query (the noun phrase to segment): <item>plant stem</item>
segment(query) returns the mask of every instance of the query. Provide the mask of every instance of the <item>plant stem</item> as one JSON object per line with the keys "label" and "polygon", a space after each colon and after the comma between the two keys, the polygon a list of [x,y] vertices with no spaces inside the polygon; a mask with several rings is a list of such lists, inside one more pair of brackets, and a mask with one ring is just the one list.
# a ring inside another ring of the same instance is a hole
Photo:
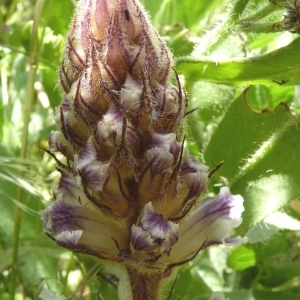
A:
{"label": "plant stem", "polygon": [[[34,85],[36,74],[37,67],[36,62],[37,61],[36,57],[38,42],[38,26],[40,18],[41,12],[44,2],[44,0],[37,0],[34,13],[34,17],[32,30],[31,37],[31,45],[29,61],[29,70],[27,83],[26,90],[26,97],[24,113],[23,118],[23,123],[24,123],[22,135],[22,144],[20,154],[21,161],[27,158],[29,126],[30,118],[32,110],[34,95]],[[11,279],[10,281],[11,285],[10,296],[11,300],[15,300],[15,294],[17,275],[18,251],[20,230],[22,211],[21,206],[17,205],[16,207],[14,223],[14,232],[13,245],[12,264]],[[22,204],[23,200],[23,191],[22,187],[18,186],[16,194],[16,199],[18,203]],[[20,175],[21,178],[25,176],[25,172],[21,170]]]}
{"label": "plant stem", "polygon": [[133,300],[155,300],[159,299],[159,288],[160,282],[162,278],[162,274],[157,272],[149,273],[142,273],[138,270],[133,268],[127,268],[129,279],[130,284],[132,289]]}
{"label": "plant stem", "polygon": [[22,2],[22,6],[24,6],[24,1],[14,0],[13,0],[10,5],[6,18],[9,19],[10,19],[10,18],[13,14],[16,9],[16,8],[18,4],[20,5],[19,1],[20,2]]}
{"label": "plant stem", "polygon": [[278,4],[270,3],[268,3],[268,4],[258,11],[256,12],[252,15],[241,20],[239,21],[242,23],[247,22],[251,22],[258,21],[274,12],[283,8],[283,6]]}
{"label": "plant stem", "polygon": [[280,32],[284,31],[284,29],[281,22],[277,22],[275,23],[263,23],[259,24],[247,23],[239,24],[241,25],[236,26],[236,30],[239,31],[250,33],[269,33]]}
{"label": "plant stem", "polygon": [[240,19],[241,14],[242,14],[246,7],[249,1],[250,0],[236,0],[233,4],[231,9],[228,15],[228,17],[217,29],[217,30],[210,39],[213,42],[207,46],[205,54],[210,54],[213,52],[221,45],[231,32],[231,28],[236,24],[237,24]]}
{"label": "plant stem", "polygon": [[172,23],[170,19],[170,11],[167,11],[167,8],[172,4],[170,0],[163,0],[160,6],[160,8],[158,12],[157,12],[155,17],[153,21],[153,23],[157,26],[162,23],[161,20],[164,20],[164,23],[168,21],[170,22],[168,23]]}

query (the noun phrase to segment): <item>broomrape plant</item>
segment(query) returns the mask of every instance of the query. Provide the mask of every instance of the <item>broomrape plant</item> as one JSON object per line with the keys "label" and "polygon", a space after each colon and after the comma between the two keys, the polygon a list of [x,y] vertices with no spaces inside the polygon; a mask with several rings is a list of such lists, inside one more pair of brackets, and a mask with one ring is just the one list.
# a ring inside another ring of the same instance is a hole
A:
{"label": "broomrape plant", "polygon": [[203,199],[211,173],[208,168],[191,155],[185,145],[184,121],[187,114],[187,95],[173,65],[172,55],[165,43],[153,28],[145,11],[137,0],[80,0],[67,39],[63,58],[59,73],[63,100],[55,115],[58,130],[51,133],[48,153],[56,159],[61,178],[54,192],[55,201],[41,212],[45,231],[57,244],[74,252],[85,254],[110,264],[118,270],[121,280],[128,283],[120,286],[119,296],[125,299],[157,299],[160,281],[169,275],[173,268],[191,261],[202,249],[215,244],[230,244],[238,242],[241,238],[230,238],[230,231],[240,225],[243,209],[243,197],[231,194],[228,188],[223,187],[216,197]]}
{"label": "broomrape plant", "polygon": [[[161,36],[154,30],[139,0],[67,0],[63,1],[25,0],[20,1],[0,1],[0,195],[0,299],[39,299],[44,300],[89,299],[152,300],[169,300],[300,299],[300,243],[300,172],[300,87],[300,0],[202,0],[142,0]],[[76,9],[73,21],[68,25],[75,4]],[[60,83],[57,90],[57,72]]]}

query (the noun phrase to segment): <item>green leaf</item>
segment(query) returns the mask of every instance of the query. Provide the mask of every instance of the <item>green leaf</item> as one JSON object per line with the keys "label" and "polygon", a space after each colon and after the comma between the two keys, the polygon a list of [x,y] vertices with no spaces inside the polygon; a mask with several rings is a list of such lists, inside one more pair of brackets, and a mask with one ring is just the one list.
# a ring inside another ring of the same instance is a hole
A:
{"label": "green leaf", "polygon": [[177,32],[172,33],[172,37],[169,37],[169,39],[166,39],[168,46],[171,50],[174,57],[178,57],[187,55],[191,54],[195,45],[195,43],[191,41],[189,37],[190,33],[182,28],[182,30],[177,33]]}
{"label": "green leaf", "polygon": [[189,149],[193,155],[198,156],[199,152],[203,154],[203,149],[207,143],[208,139],[216,125],[229,107],[234,98],[235,93],[234,88],[223,85],[219,85],[207,82],[196,82],[188,91],[190,96],[189,105],[189,109],[199,108],[187,117],[189,133],[192,139],[188,141]]}
{"label": "green leaf", "polygon": [[294,262],[289,261],[291,262],[276,263],[270,264],[264,273],[260,274],[262,279],[260,281],[264,286],[269,287],[276,287],[281,285],[294,278],[295,277],[300,276],[300,261],[292,261]]}
{"label": "green leaf", "polygon": [[271,85],[295,85],[300,83],[300,61],[299,57],[300,37],[298,37],[288,45],[277,50],[264,55],[248,58],[235,59],[222,61],[212,60],[206,57],[181,57],[176,60],[177,67],[177,71],[184,74],[189,79],[187,80],[196,81],[201,80],[206,81],[231,85],[249,84],[253,83],[257,84],[261,83]]}
{"label": "green leaf", "polygon": [[[146,7],[150,9],[152,14],[155,13],[154,22],[155,26],[164,26],[176,23],[181,23],[186,27],[191,29],[191,31],[198,32],[200,27],[200,22],[209,12],[213,12],[213,9],[219,4],[219,0],[203,1],[198,1],[196,6],[194,0],[184,0],[186,1],[178,0],[164,0],[162,4],[161,3],[160,8],[157,12],[157,7],[155,7],[151,4],[148,4],[149,0],[146,1]],[[152,0],[151,2],[156,2]]]}
{"label": "green leaf", "polygon": [[206,163],[212,168],[224,159],[225,163],[217,174],[226,179],[233,193],[240,194],[244,197],[245,211],[243,215],[243,223],[240,228],[243,232],[253,224],[260,221],[268,215],[276,211],[293,199],[300,195],[299,173],[300,165],[299,155],[300,151],[300,133],[299,128],[300,118],[292,115],[286,105],[281,104],[273,111],[265,111],[261,113],[256,113],[250,110],[245,103],[242,95],[232,105],[226,114],[213,135],[204,155]]}
{"label": "green leaf", "polygon": [[203,255],[198,256],[198,260],[194,261],[192,266],[184,266],[180,268],[176,277],[175,285],[172,294],[172,299],[184,299],[182,300],[195,299],[199,295],[208,293],[212,293],[214,287],[209,284],[216,282],[216,271],[212,270],[212,266],[208,263],[207,257],[204,257],[204,253],[200,253]]}
{"label": "green leaf", "polygon": [[227,262],[228,266],[233,269],[239,271],[243,270],[256,265],[257,261],[256,260],[256,255],[254,250],[246,245],[240,245],[232,251],[228,257]]}
{"label": "green leaf", "polygon": [[[297,300],[299,299],[299,295],[294,294],[285,292],[263,291],[255,290],[234,290],[230,292],[224,292],[225,298],[225,299],[236,300],[268,300],[266,299],[275,300],[281,300],[285,299],[292,300]],[[192,299],[194,300],[205,300],[209,299],[210,295],[208,293],[207,295],[195,298]],[[177,298],[171,298],[175,300],[176,299],[177,300]]]}
{"label": "green leaf", "polygon": [[267,260],[270,261],[273,259],[278,260],[278,257],[282,255],[286,254],[289,249],[289,243],[286,238],[284,234],[277,234],[279,235],[274,235],[272,238],[265,242],[251,245],[247,245],[250,247],[255,251],[256,255],[257,265],[261,268],[261,264],[265,264]]}
{"label": "green leaf", "polygon": [[274,234],[278,233],[281,229],[294,230],[300,230],[300,221],[297,220],[283,212],[276,212],[266,217],[263,221],[259,222],[250,228],[246,235],[248,243],[253,243],[262,242],[267,240],[271,238]]}
{"label": "green leaf", "polygon": [[285,213],[281,212],[276,212],[273,214],[268,216],[265,220],[266,224],[268,225],[272,225],[277,227],[280,229],[296,230],[300,230],[300,221],[297,220],[293,218]]}
{"label": "green leaf", "polygon": [[86,277],[95,279],[90,281],[91,293],[96,295],[91,300],[102,299],[118,299],[117,286],[117,282],[118,278],[108,272],[107,271],[104,266],[90,258],[80,254],[76,256],[78,256],[84,264],[86,271]]}
{"label": "green leaf", "polygon": [[225,85],[218,85],[213,83],[203,82],[196,82],[193,86],[190,92],[191,96],[190,103],[190,109],[198,107],[199,109],[190,116],[197,114],[196,118],[204,122],[208,123],[212,121],[216,121],[220,116],[223,116],[224,112],[229,108],[234,97],[235,92],[233,88]]}
{"label": "green leaf", "polygon": [[56,34],[62,33],[65,34],[68,30],[74,10],[74,6],[71,1],[62,1],[48,0],[47,2],[46,0],[43,8],[42,17],[46,20],[47,24],[54,32]]}
{"label": "green leaf", "polygon": [[283,292],[263,291],[257,291],[253,290],[255,291],[236,291],[228,293],[225,293],[226,297],[230,297],[230,300],[242,300],[240,299],[247,300],[267,300],[265,299],[280,300],[287,299],[291,300],[295,300],[299,299],[299,295],[294,295],[290,293]]}
{"label": "green leaf", "polygon": [[[62,35],[55,35],[52,30],[48,27],[46,27],[44,32],[43,41],[43,50],[41,54],[41,57],[46,64],[56,71],[58,69],[62,51],[64,43],[64,39]],[[56,76],[57,78],[57,73]]]}
{"label": "green leaf", "polygon": [[[19,258],[19,266],[18,270],[23,282],[28,286],[32,287],[37,286],[44,280],[47,285],[51,287],[51,291],[52,290],[59,293],[63,292],[64,287],[62,286],[57,278],[58,276],[58,261],[56,257],[52,257],[46,254],[44,247],[36,247],[33,246],[29,247],[30,251],[25,255]],[[54,247],[54,251],[58,251]]]}
{"label": "green leaf", "polygon": [[276,226],[270,224],[266,224],[264,221],[261,221],[252,226],[246,234],[248,243],[254,243],[263,242],[270,239],[273,235],[277,233],[280,229]]}
{"label": "green leaf", "polygon": [[274,108],[282,102],[289,103],[289,104],[293,101],[294,87],[292,86],[282,86],[278,85],[273,87],[262,85],[256,85],[252,86],[247,95],[247,99],[250,107],[254,110],[262,110],[270,108]]}

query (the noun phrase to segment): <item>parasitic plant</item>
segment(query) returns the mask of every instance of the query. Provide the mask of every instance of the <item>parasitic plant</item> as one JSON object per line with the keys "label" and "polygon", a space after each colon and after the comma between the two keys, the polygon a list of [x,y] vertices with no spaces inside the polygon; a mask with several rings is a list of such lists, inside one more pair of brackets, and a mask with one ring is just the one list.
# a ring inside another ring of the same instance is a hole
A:
{"label": "parasitic plant", "polygon": [[206,191],[209,178],[208,168],[190,155],[185,145],[184,126],[187,104],[187,96],[173,67],[172,57],[167,46],[150,24],[148,16],[137,0],[80,0],[66,43],[62,64],[59,72],[63,98],[61,106],[57,109],[55,119],[59,129],[51,134],[47,152],[56,159],[61,176],[59,184],[54,193],[55,201],[42,212],[45,232],[55,240],[57,244],[74,252],[85,254],[109,263],[117,268],[129,287],[120,292],[120,297],[126,299],[158,299],[159,283],[175,267],[189,262],[203,249],[211,245],[237,242],[229,237],[231,230],[240,224],[243,210],[243,199],[240,195],[232,196],[225,186],[216,197],[199,200],[200,196]]}

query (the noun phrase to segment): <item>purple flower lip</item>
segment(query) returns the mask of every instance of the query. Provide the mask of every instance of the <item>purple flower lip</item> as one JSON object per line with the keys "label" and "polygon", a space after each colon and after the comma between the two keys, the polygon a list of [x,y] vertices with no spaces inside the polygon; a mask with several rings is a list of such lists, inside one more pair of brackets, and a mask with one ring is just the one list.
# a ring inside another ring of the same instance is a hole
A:
{"label": "purple flower lip", "polygon": [[144,208],[144,213],[140,222],[142,228],[151,232],[151,235],[157,238],[163,239],[168,234],[171,232],[174,233],[177,237],[178,224],[175,224],[165,219],[163,215],[156,212],[155,211],[151,203],[147,203]]}
{"label": "purple flower lip", "polygon": [[150,162],[150,166],[152,174],[154,175],[167,172],[172,173],[172,169],[174,158],[170,152],[166,150],[159,148],[153,148],[146,151],[145,155],[147,159]]}
{"label": "purple flower lip", "polygon": [[109,173],[110,163],[105,163],[97,160],[97,153],[92,139],[90,139],[84,148],[79,154],[79,157],[75,156],[74,163],[74,171],[75,173],[79,172],[79,174],[76,179],[83,182],[82,183],[93,190],[102,191],[106,184],[109,178]]}
{"label": "purple flower lip", "polygon": [[169,249],[177,242],[178,238],[178,226],[179,225],[165,219],[163,215],[156,212],[153,208],[152,203],[147,203],[144,208],[143,215],[138,226],[134,225],[132,227],[132,245],[135,250],[140,251],[155,251],[161,253]]}

